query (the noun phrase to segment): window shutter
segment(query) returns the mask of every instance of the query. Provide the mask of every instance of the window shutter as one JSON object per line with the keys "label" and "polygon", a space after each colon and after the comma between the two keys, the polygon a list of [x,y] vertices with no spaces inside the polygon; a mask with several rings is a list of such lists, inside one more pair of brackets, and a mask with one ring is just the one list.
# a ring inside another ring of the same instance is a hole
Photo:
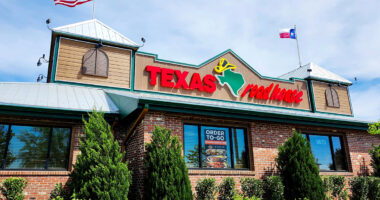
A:
{"label": "window shutter", "polygon": [[86,52],[86,53],[83,57],[82,69],[82,73],[86,75],[90,75],[108,77],[108,69],[109,63],[107,54],[105,52],[98,48],[93,48]]}
{"label": "window shutter", "polygon": [[338,94],[334,88],[330,87],[328,88],[327,88],[325,92],[327,104],[327,106],[332,107],[340,108],[338,107],[340,107],[339,98]]}

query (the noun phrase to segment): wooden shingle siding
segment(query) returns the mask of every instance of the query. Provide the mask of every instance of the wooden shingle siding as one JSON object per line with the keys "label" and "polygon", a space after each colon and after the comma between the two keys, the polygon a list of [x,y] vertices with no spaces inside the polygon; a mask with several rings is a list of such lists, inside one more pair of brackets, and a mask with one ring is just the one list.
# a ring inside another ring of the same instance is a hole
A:
{"label": "wooden shingle siding", "polygon": [[326,83],[319,82],[315,81],[313,81],[313,85],[314,97],[316,108],[317,111],[326,112],[336,113],[341,114],[346,114],[351,115],[352,113],[350,105],[350,103],[348,91],[346,86],[342,86],[332,85],[331,87],[337,92],[338,96],[339,102],[338,101],[339,107],[332,107],[328,106],[327,100],[326,97],[326,91],[330,86]]}
{"label": "wooden shingle siding", "polygon": [[94,48],[95,44],[86,43],[63,38],[60,43],[59,50],[55,80],[60,81],[65,81],[97,85],[115,87],[129,89],[130,87],[130,74],[131,52],[128,50],[119,49],[110,47],[102,47],[102,50],[108,55],[109,61],[108,77],[103,77],[87,75],[82,75],[82,62],[83,56],[89,49]]}

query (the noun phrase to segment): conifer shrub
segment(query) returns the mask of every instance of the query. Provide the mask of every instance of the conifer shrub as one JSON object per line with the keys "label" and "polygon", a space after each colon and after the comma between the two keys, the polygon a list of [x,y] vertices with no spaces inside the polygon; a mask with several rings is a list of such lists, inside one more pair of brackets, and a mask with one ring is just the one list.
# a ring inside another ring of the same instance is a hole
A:
{"label": "conifer shrub", "polygon": [[128,169],[128,165],[121,160],[124,156],[117,141],[115,141],[110,126],[106,121],[102,112],[98,112],[94,110],[89,116],[88,121],[84,120],[84,133],[85,137],[80,138],[80,153],[74,166],[74,171],[70,174],[71,180],[70,186],[74,197],[78,199],[98,199],[111,200],[128,199],[127,196],[129,191],[129,187],[131,183],[131,173]]}
{"label": "conifer shrub", "polygon": [[223,181],[219,184],[218,189],[219,196],[218,199],[221,200],[233,200],[235,195],[236,195],[235,182],[234,178],[230,177],[227,177],[222,180]]}
{"label": "conifer shrub", "polygon": [[269,200],[283,200],[284,198],[284,187],[280,176],[269,176],[265,178],[264,183],[264,199]]}
{"label": "conifer shrub", "polygon": [[2,185],[0,188],[1,191],[4,197],[6,197],[7,200],[23,200],[24,198],[24,189],[27,187],[28,181],[23,178],[18,178],[12,177],[4,180],[3,179]]}
{"label": "conifer shrub", "polygon": [[351,192],[350,199],[353,200],[367,200],[369,190],[369,186],[368,181],[369,181],[368,177],[362,176],[364,177],[354,177],[349,180],[349,184],[351,188]]}
{"label": "conifer shrub", "polygon": [[204,178],[206,179],[201,179],[197,181],[197,184],[195,188],[196,192],[196,199],[199,200],[214,200],[217,190],[218,189],[214,178]]}
{"label": "conifer shrub", "polygon": [[314,200],[315,199],[326,199],[325,195],[322,181],[319,175],[319,170],[314,159],[309,142],[303,137],[300,133],[294,132],[292,137],[286,140],[286,141],[283,145],[279,146],[278,158],[276,159],[277,167],[283,182],[285,188],[284,193],[285,198],[290,200],[299,199],[304,199],[306,198]]}
{"label": "conifer shrub", "polygon": [[373,149],[369,151],[371,158],[371,166],[373,167],[373,171],[372,175],[380,178],[380,144],[376,146],[374,145],[372,145]]}
{"label": "conifer shrub", "polygon": [[245,197],[254,197],[262,198],[262,197],[264,193],[264,185],[262,180],[253,178],[241,178],[240,181],[241,188],[242,192]]}
{"label": "conifer shrub", "polygon": [[368,191],[368,199],[373,200],[380,200],[380,178],[374,177],[370,177],[368,181],[368,186],[369,184]]}
{"label": "conifer shrub", "polygon": [[246,197],[242,194],[236,194],[233,199],[234,200],[261,200],[261,198],[253,196],[254,197]]}
{"label": "conifer shrub", "polygon": [[155,126],[152,136],[151,143],[146,144],[146,149],[145,166],[147,173],[144,186],[144,198],[147,199],[160,200],[164,199],[173,200],[177,199],[186,200],[193,200],[192,193],[189,177],[188,179],[188,171],[182,153],[182,146],[176,136],[171,136],[171,131],[165,128]]}

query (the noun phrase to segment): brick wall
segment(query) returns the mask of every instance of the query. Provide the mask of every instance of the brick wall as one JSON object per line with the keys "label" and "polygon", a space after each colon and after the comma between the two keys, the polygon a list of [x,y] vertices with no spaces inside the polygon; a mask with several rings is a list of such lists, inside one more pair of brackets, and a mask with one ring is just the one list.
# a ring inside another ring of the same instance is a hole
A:
{"label": "brick wall", "polygon": [[369,165],[370,159],[368,152],[371,148],[372,143],[376,144],[380,143],[380,137],[370,135],[364,131],[313,126],[308,126],[292,124],[277,123],[258,121],[237,120],[196,115],[186,115],[173,113],[155,112],[149,111],[145,116],[138,129],[135,134],[144,134],[139,136],[134,135],[135,139],[128,142],[131,147],[127,148],[128,158],[132,163],[138,161],[138,165],[129,165],[135,172],[138,168],[138,173],[134,173],[134,179],[139,180],[133,182],[133,188],[138,188],[139,194],[143,193],[143,165],[143,148],[139,145],[151,141],[151,135],[155,125],[164,126],[172,130],[173,135],[177,135],[182,142],[183,140],[183,124],[188,123],[209,124],[216,125],[246,127],[248,130],[248,140],[250,155],[250,171],[224,170],[189,170],[189,177],[194,191],[197,180],[208,177],[215,177],[218,183],[225,177],[234,177],[238,188],[240,187],[238,181],[239,177],[251,177],[262,178],[268,175],[276,174],[276,168],[275,159],[278,152],[277,147],[285,142],[287,138],[291,136],[293,130],[295,130],[312,133],[327,134],[339,134],[343,136],[344,142],[344,147],[347,154],[348,172],[321,172],[321,175],[339,175],[350,176],[363,174],[372,171]]}

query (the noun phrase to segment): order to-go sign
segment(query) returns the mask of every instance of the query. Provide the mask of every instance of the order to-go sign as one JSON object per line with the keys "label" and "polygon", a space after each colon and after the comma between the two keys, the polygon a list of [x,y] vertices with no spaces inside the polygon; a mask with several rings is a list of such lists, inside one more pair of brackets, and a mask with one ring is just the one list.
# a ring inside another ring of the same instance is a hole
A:
{"label": "order to-go sign", "polygon": [[205,144],[208,145],[227,145],[226,138],[226,131],[224,130],[206,129],[205,130]]}

